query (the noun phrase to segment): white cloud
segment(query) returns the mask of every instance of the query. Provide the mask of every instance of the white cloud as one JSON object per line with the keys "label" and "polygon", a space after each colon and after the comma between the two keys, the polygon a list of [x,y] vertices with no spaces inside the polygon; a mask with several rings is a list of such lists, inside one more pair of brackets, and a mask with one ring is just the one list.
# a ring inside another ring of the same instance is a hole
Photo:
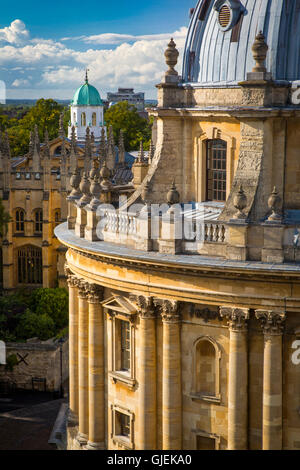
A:
{"label": "white cloud", "polygon": [[17,19],[10,24],[11,25],[0,30],[0,41],[4,41],[9,43],[18,45],[23,44],[29,39],[29,32],[26,28],[25,24],[21,20]]}
{"label": "white cloud", "polygon": [[23,88],[28,86],[30,82],[28,81],[30,80],[23,79],[25,80],[20,79],[16,79],[12,84],[12,87],[21,87]]}
{"label": "white cloud", "polygon": [[[83,82],[85,67],[90,69],[89,75],[90,81],[102,93],[112,90],[119,86],[130,86],[142,91],[150,92],[154,97],[156,93],[154,85],[160,81],[163,73],[167,68],[165,62],[164,53],[170,37],[174,37],[178,49],[180,53],[180,59],[176,68],[180,74],[185,40],[187,29],[183,27],[170,34],[160,34],[139,36],[121,35],[113,33],[109,33],[96,36],[82,37],[82,41],[90,47],[86,50],[77,50],[62,43],[46,39],[30,39],[24,23],[21,22],[28,39],[26,43],[17,43],[17,37],[8,44],[0,45],[0,63],[2,70],[8,69],[11,83],[10,87],[14,89],[29,86],[29,69],[30,71],[30,87],[34,90],[53,90],[53,96],[62,96],[64,89],[66,97],[71,96],[76,88]],[[112,44],[109,49],[95,46],[99,43],[103,45]],[[2,32],[21,20],[16,20],[11,26],[0,31],[0,40]]]}
{"label": "white cloud", "polygon": [[142,35],[138,36],[126,34],[110,33],[106,33],[98,35],[84,36],[78,36],[74,38],[70,37],[60,39],[63,41],[74,40],[74,39],[82,41],[89,44],[100,45],[117,45],[121,44],[125,42],[134,42],[142,40],[150,41],[157,40],[168,40],[173,35],[174,38],[181,38],[186,36],[187,29],[184,27],[174,33],[167,33],[150,35]]}

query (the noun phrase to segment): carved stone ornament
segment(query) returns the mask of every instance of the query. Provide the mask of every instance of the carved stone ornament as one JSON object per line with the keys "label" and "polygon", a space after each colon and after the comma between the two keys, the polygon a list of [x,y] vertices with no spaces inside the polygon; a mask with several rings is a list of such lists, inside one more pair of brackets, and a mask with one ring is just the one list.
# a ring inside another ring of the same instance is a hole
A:
{"label": "carved stone ornament", "polygon": [[150,318],[154,318],[156,317],[155,306],[152,297],[148,297],[140,295],[134,296],[136,295],[130,295],[130,300],[137,304],[139,311],[140,317],[144,319]]}
{"label": "carved stone ornament", "polygon": [[177,323],[180,321],[181,317],[179,312],[178,311],[179,304],[178,301],[172,300],[158,299],[154,299],[154,304],[159,308],[163,322],[170,323]]}
{"label": "carved stone ornament", "polygon": [[103,298],[104,289],[102,286],[95,284],[87,284],[86,290],[87,289],[88,302],[91,303],[99,303]]}
{"label": "carved stone ornament", "polygon": [[247,329],[247,321],[248,319],[249,321],[250,315],[249,309],[245,308],[231,307],[220,307],[220,316],[223,318],[227,318],[229,327],[232,331],[243,331]]}
{"label": "carved stone ornament", "polygon": [[81,299],[87,299],[88,295],[89,289],[88,290],[89,284],[81,279],[80,279],[78,283],[78,297]]}
{"label": "carved stone ornament", "polygon": [[262,32],[261,30],[257,36],[256,36],[254,44],[253,42],[252,50],[254,59],[256,62],[255,66],[252,71],[255,72],[266,72],[266,68],[265,63],[268,50],[268,46],[265,41],[265,37]]}
{"label": "carved stone ornament", "polygon": [[261,325],[263,329],[264,334],[271,335],[280,335],[283,333],[285,324],[286,316],[285,312],[272,311],[260,310],[256,310],[255,314],[257,319],[261,322]]}
{"label": "carved stone ornament", "polygon": [[280,221],[282,218],[280,211],[281,207],[281,199],[277,191],[276,187],[274,187],[273,191],[268,200],[268,205],[272,212],[268,219],[270,221]]}
{"label": "carved stone ornament", "polygon": [[166,75],[175,75],[177,76],[178,74],[174,67],[176,66],[178,59],[179,55],[179,51],[176,49],[176,45],[173,39],[172,37],[170,41],[166,50],[165,53],[166,64],[167,64],[169,68],[167,72],[166,71]]}
{"label": "carved stone ornament", "polygon": [[189,313],[191,318],[199,318],[203,319],[205,323],[207,323],[211,320],[216,320],[217,318],[220,322],[222,320],[221,319],[218,311],[213,311],[208,308],[209,307],[199,308],[202,306],[193,304],[190,306],[190,310]]}
{"label": "carved stone ornament", "polygon": [[247,198],[243,189],[242,185],[241,185],[237,194],[235,195],[234,200],[234,206],[237,210],[238,211],[235,215],[234,218],[237,219],[246,219],[246,215],[244,212],[245,207],[246,209],[247,203]]}

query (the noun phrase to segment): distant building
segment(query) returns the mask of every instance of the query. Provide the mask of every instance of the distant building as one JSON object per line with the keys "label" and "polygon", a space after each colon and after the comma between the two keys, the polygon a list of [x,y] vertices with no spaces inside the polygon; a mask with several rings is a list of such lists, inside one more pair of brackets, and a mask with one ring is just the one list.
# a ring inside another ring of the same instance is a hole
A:
{"label": "distant building", "polygon": [[132,88],[120,88],[119,87],[118,92],[112,93],[107,93],[107,99],[110,104],[115,104],[119,102],[127,101],[129,104],[134,105],[137,109],[139,111],[144,111],[145,105],[145,93],[142,92],[138,93],[134,93],[134,89]]}

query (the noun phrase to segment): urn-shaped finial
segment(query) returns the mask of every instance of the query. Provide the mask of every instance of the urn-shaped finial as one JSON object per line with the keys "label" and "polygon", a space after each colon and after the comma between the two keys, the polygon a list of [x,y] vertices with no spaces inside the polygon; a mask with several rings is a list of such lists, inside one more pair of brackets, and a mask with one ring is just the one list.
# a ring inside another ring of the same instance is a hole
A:
{"label": "urn-shaped finial", "polygon": [[270,221],[280,221],[282,217],[280,211],[281,213],[281,199],[279,195],[275,186],[274,186],[273,190],[268,200],[268,206],[272,212],[268,219]]}
{"label": "urn-shaped finial", "polygon": [[175,184],[175,180],[173,180],[171,187],[167,194],[167,201],[169,205],[171,205],[178,204],[180,200],[180,196],[179,192],[178,192]]}
{"label": "urn-shaped finial", "polygon": [[149,202],[150,194],[150,186],[148,180],[143,187],[141,193],[141,197],[144,203],[148,206]]}
{"label": "urn-shaped finial", "polygon": [[265,64],[268,48],[269,50],[268,46],[265,41],[265,37],[262,32],[261,30],[258,35],[256,37],[252,47],[253,56],[256,63],[255,67],[253,68],[252,72],[266,72],[266,68]]}
{"label": "urn-shaped finial", "polygon": [[89,171],[89,176],[90,180],[93,180],[96,175],[98,176],[99,174],[99,166],[97,161],[95,160],[92,161],[92,166],[90,172]]}
{"label": "urn-shaped finial", "polygon": [[172,37],[165,52],[166,64],[167,64],[169,68],[167,72],[166,71],[166,75],[178,75],[177,71],[173,68],[176,66],[178,59],[179,55],[179,51],[176,49],[176,45]]}
{"label": "urn-shaped finial", "polygon": [[96,174],[95,174],[91,182],[90,191],[92,198],[90,205],[93,209],[95,209],[99,206],[100,202],[99,197],[100,199],[101,189],[101,188],[98,175]]}
{"label": "urn-shaped finial", "polygon": [[247,198],[242,186],[241,184],[238,193],[235,195],[233,203],[238,212],[235,214],[234,218],[237,219],[246,219],[246,215],[244,212],[245,207],[246,209],[247,203]]}
{"label": "urn-shaped finial", "polygon": [[76,168],[72,175],[70,179],[70,185],[72,189],[70,196],[71,197],[75,199],[79,199],[81,196],[81,192],[79,191],[79,187],[81,179],[80,174],[80,169],[78,168]]}
{"label": "urn-shaped finial", "polygon": [[84,172],[80,184],[80,190],[82,194],[82,196],[79,202],[81,206],[89,203],[90,199],[90,185],[86,172]]}

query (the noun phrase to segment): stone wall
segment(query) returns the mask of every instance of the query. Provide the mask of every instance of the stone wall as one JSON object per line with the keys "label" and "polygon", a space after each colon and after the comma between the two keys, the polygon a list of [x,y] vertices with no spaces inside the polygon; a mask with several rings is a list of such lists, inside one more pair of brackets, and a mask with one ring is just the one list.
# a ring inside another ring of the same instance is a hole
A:
{"label": "stone wall", "polygon": [[[17,357],[19,364],[13,367],[13,371],[9,371],[3,365],[0,369],[0,382],[5,382],[14,383],[17,388],[29,390],[32,389],[32,377],[46,379],[46,390],[51,392],[60,390],[61,380],[60,349],[60,344],[51,339],[44,342],[10,343],[6,343],[6,356],[8,357],[14,353]],[[62,374],[63,384],[68,378],[68,340],[62,344]],[[43,388],[40,384],[39,389],[42,390]]]}

